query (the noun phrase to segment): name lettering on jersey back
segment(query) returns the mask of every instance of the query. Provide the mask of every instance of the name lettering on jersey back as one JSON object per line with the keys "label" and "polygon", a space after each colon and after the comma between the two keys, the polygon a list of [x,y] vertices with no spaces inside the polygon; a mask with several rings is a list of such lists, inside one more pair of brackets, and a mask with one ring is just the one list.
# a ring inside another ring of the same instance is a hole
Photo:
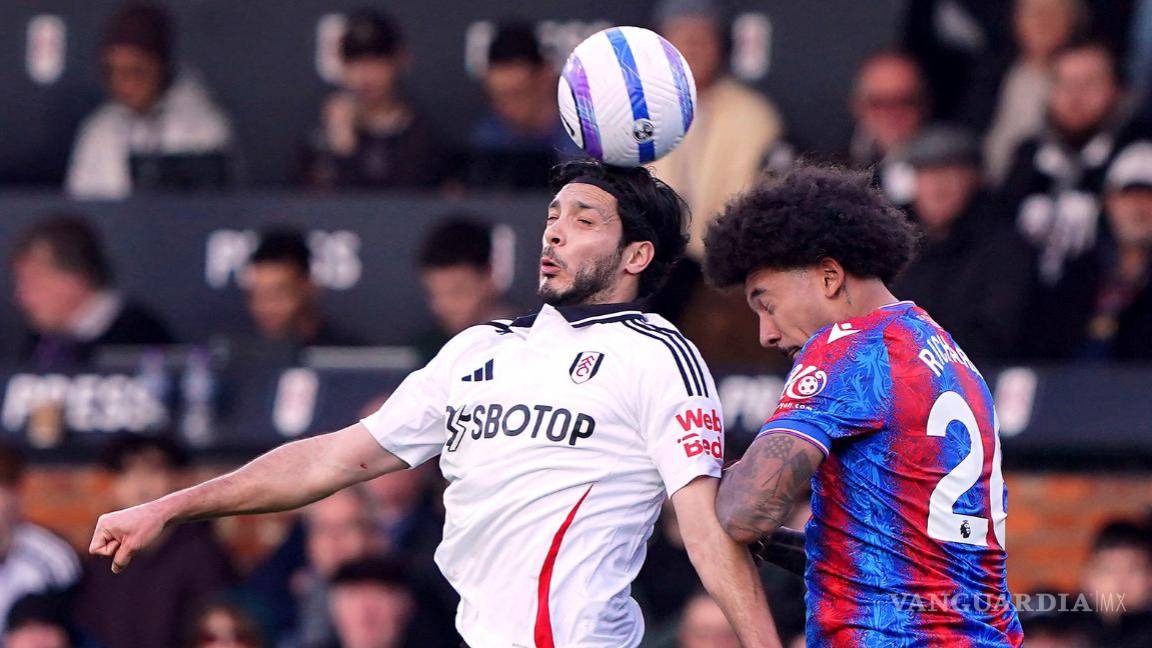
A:
{"label": "name lettering on jersey back", "polygon": [[946,365],[952,363],[966,366],[979,375],[979,371],[962,350],[951,344],[942,335],[935,335],[928,339],[926,346],[919,351],[918,356],[932,371],[937,378],[942,375]]}
{"label": "name lettering on jersey back", "polygon": [[592,437],[596,426],[596,419],[586,414],[542,404],[533,405],[517,404],[506,407],[498,402],[457,408],[449,405],[446,409],[446,427],[450,435],[445,447],[448,452],[456,451],[464,437],[468,436],[477,441],[495,438],[499,436],[542,439],[559,444],[564,443],[574,447],[579,440]]}

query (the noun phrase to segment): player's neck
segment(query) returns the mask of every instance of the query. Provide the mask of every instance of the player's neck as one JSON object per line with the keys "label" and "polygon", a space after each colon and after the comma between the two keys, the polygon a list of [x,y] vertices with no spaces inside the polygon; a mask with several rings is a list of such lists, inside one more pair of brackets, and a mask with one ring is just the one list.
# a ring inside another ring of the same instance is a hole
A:
{"label": "player's neck", "polygon": [[865,279],[863,280],[850,281],[845,284],[840,298],[841,302],[841,321],[867,315],[880,308],[897,302],[898,300],[891,292],[883,282],[878,279]]}
{"label": "player's neck", "polygon": [[592,295],[579,305],[586,306],[608,304],[629,303],[638,300],[638,292],[635,285],[631,283],[619,282],[600,291]]}

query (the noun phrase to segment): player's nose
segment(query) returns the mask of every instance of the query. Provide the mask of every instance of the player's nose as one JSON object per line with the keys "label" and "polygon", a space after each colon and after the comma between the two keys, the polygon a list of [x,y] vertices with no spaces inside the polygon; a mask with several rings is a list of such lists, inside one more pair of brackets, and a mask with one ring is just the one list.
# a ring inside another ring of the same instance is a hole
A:
{"label": "player's nose", "polygon": [[760,325],[759,337],[761,346],[765,348],[773,348],[778,347],[782,337],[780,331],[769,322],[762,319]]}
{"label": "player's nose", "polygon": [[558,219],[546,226],[543,237],[545,247],[552,246],[558,246],[563,244],[564,238],[563,230],[560,224],[560,219]]}

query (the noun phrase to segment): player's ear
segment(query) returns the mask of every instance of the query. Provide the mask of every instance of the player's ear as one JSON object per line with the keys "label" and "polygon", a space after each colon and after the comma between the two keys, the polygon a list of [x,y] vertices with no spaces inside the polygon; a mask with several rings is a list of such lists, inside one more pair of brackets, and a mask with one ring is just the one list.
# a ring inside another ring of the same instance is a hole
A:
{"label": "player's ear", "polygon": [[636,241],[626,246],[622,256],[623,268],[628,274],[638,275],[642,273],[653,260],[655,251],[652,241]]}
{"label": "player's ear", "polygon": [[825,258],[818,264],[818,270],[820,274],[821,288],[826,298],[832,299],[840,292],[844,285],[846,280],[846,276],[843,268],[836,260],[829,258]]}

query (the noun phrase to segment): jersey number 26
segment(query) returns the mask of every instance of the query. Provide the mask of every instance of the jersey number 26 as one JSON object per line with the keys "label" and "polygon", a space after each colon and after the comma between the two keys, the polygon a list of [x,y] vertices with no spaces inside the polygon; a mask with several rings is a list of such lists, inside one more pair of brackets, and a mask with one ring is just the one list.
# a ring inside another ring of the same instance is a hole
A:
{"label": "jersey number 26", "polygon": [[987,547],[987,531],[991,519],[995,539],[1001,547],[1005,546],[1005,527],[1004,482],[1001,467],[1001,450],[998,419],[994,424],[994,454],[987,488],[991,509],[988,516],[959,514],[954,511],[957,500],[976,485],[983,471],[984,450],[976,417],[969,405],[960,394],[954,391],[946,391],[939,396],[932,407],[927,424],[927,436],[945,437],[949,426],[954,421],[960,423],[970,438],[970,451],[936,486],[930,497],[927,534],[934,539]]}

